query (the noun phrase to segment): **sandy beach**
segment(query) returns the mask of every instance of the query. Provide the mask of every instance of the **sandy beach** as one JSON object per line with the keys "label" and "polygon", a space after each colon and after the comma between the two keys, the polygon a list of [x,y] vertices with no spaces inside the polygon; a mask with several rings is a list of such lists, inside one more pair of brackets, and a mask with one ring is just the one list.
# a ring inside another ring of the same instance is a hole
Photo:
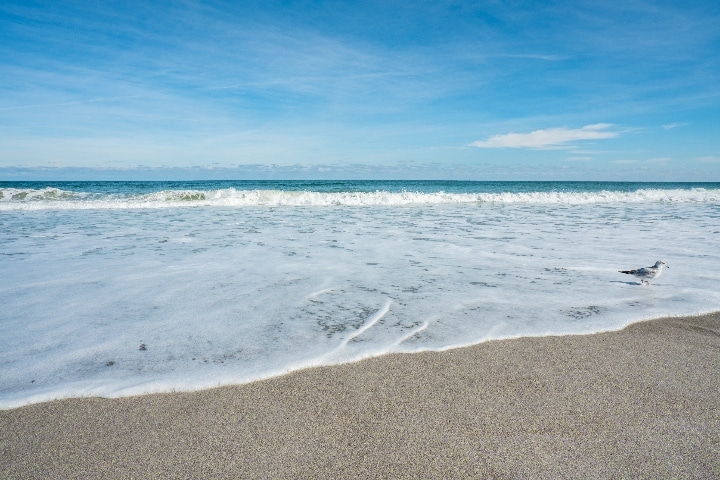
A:
{"label": "sandy beach", "polygon": [[354,364],[310,369],[260,382],[191,393],[174,393],[115,399],[86,398],[48,402],[0,412],[0,477],[7,479],[98,478],[720,478],[720,313],[705,316],[656,320],[634,324],[621,331],[582,336],[527,338],[490,342],[450,351],[382,356]]}

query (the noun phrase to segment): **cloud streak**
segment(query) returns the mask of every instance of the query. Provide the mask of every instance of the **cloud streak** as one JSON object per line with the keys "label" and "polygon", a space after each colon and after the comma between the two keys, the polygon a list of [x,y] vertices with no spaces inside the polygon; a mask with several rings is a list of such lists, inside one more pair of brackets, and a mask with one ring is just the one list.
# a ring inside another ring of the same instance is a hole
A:
{"label": "cloud streak", "polygon": [[566,148],[575,142],[593,140],[609,139],[619,136],[618,132],[610,130],[612,124],[599,123],[572,129],[562,127],[556,128],[536,130],[528,133],[518,133],[512,132],[505,134],[495,135],[487,139],[473,142],[469,145],[479,148],[513,148],[536,149]]}
{"label": "cloud streak", "polygon": [[685,122],[679,123],[681,122],[674,122],[676,123],[665,124],[667,125],[662,125],[663,130],[668,131],[676,128],[686,126],[690,124]]}

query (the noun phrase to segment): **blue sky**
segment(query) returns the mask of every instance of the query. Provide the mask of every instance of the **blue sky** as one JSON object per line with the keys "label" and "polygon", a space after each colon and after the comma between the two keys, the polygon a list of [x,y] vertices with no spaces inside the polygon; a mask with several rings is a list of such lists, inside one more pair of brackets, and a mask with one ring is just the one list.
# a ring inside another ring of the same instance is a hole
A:
{"label": "blue sky", "polygon": [[562,180],[655,180],[720,181],[720,3],[716,1],[427,1],[406,2],[380,1],[194,1],[112,2],[3,0],[0,4],[0,180],[43,178],[404,178]]}

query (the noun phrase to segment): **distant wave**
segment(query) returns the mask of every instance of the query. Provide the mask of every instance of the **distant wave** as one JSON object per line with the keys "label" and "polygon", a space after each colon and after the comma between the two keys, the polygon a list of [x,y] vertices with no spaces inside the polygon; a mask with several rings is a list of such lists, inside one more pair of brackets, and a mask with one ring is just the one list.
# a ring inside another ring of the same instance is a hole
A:
{"label": "distant wave", "polygon": [[392,206],[462,204],[533,204],[566,205],[669,202],[676,203],[720,203],[720,190],[699,188],[685,189],[640,189],[635,191],[565,192],[552,191],[485,193],[414,192],[410,191],[393,192],[380,190],[372,192],[328,192],[281,190],[240,190],[233,188],[210,190],[164,190],[152,193],[132,194],[76,192],[49,187],[42,189],[0,188],[0,211],[16,210],[73,209],[148,209],[191,206],[242,207],[265,206]]}

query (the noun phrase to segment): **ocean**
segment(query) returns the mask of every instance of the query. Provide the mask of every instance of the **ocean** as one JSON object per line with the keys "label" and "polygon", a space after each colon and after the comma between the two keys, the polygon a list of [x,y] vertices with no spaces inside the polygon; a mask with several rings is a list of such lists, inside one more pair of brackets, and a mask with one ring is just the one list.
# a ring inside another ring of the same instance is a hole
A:
{"label": "ocean", "polygon": [[[195,182],[0,182],[0,409],[53,399],[86,396],[114,397],[158,392],[183,391],[253,381],[313,366],[341,363],[389,353],[448,349],[489,340],[525,336],[584,334],[622,328],[629,323],[658,317],[700,314],[720,310],[720,183],[340,181],[203,181]],[[648,285],[617,271],[652,265],[660,259],[671,267]]]}

